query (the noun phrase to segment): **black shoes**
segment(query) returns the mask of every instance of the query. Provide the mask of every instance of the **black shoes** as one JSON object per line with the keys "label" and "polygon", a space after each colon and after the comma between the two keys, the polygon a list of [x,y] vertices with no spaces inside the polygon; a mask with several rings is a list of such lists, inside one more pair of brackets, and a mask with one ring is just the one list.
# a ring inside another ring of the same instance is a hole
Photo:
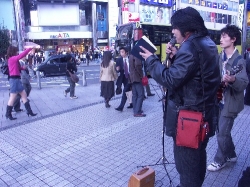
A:
{"label": "black shoes", "polygon": [[151,94],[147,94],[147,96],[154,96],[156,94],[149,93]]}
{"label": "black shoes", "polygon": [[133,104],[131,102],[130,105],[126,108],[133,108]]}
{"label": "black shoes", "polygon": [[124,109],[118,107],[116,108],[114,109],[121,112],[124,111],[122,110]]}

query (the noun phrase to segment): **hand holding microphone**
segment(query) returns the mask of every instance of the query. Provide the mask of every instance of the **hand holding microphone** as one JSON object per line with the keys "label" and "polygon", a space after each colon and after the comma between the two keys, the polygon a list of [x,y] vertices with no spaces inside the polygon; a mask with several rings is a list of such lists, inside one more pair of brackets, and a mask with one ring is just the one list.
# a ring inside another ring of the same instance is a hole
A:
{"label": "hand holding microphone", "polygon": [[166,46],[166,52],[167,56],[166,60],[168,60],[171,54],[173,56],[177,53],[177,49],[175,47],[176,42],[176,38],[174,38],[176,37],[172,38],[168,44]]}

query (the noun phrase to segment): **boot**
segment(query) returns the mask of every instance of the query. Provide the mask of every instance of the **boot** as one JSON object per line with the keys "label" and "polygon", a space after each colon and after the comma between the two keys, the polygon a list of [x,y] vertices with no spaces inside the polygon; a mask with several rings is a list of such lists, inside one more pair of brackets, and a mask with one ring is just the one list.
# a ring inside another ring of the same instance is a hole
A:
{"label": "boot", "polygon": [[18,118],[13,118],[12,116],[12,112],[11,114],[13,107],[14,106],[8,106],[7,104],[6,115],[6,119],[15,120]]}
{"label": "boot", "polygon": [[38,113],[33,113],[33,112],[30,106],[29,101],[28,101],[24,104],[27,112],[28,117],[29,115],[33,116],[36,116],[37,114]]}

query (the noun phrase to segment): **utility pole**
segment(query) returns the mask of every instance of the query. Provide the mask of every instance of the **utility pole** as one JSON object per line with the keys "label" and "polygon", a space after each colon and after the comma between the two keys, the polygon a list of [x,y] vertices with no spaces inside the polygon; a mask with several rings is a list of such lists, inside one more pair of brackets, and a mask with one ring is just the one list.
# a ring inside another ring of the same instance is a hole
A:
{"label": "utility pole", "polygon": [[19,13],[17,9],[16,11],[17,6],[15,6],[17,3],[20,11],[20,1],[16,0],[13,0],[13,8],[15,16],[15,25],[18,42],[18,47],[19,51],[23,51],[23,47],[22,43],[23,43],[21,35],[20,20]]}
{"label": "utility pole", "polygon": [[242,33],[241,45],[242,47],[242,54],[243,56],[246,50],[247,44],[246,45],[247,31],[247,2],[248,2],[247,0],[243,0],[244,6],[243,18]]}
{"label": "utility pole", "polygon": [[92,29],[93,45],[93,49],[92,49],[93,51],[96,46],[97,48],[97,14],[96,9],[97,11],[96,6],[96,2],[92,2],[91,7],[92,5]]}

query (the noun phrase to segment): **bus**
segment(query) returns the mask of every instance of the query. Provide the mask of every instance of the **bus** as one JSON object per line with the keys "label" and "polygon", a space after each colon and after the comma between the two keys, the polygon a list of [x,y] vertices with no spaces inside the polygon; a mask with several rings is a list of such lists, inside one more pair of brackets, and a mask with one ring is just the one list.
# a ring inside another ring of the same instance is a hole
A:
{"label": "bus", "polygon": [[[115,47],[115,56],[119,56],[119,48],[121,47],[125,47],[130,51],[133,47],[136,41],[143,35],[147,36],[150,40],[157,48],[156,54],[161,61],[164,62],[166,58],[166,45],[170,40],[173,35],[172,34],[172,29],[171,25],[163,25],[145,24],[141,24],[137,22],[133,22],[131,23],[125,24],[118,26],[116,34]],[[210,38],[214,41],[218,48],[218,49],[219,54],[222,50],[220,46],[220,30],[214,30],[208,29],[209,34]],[[240,54],[241,52],[241,44],[240,44],[236,46],[239,51]]]}

